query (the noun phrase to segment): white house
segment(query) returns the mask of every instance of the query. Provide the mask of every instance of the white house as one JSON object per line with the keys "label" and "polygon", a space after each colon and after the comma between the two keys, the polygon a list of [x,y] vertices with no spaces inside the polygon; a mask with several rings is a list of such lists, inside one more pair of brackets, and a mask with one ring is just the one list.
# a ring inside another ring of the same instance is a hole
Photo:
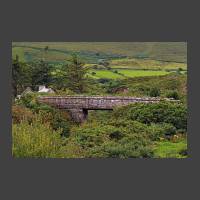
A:
{"label": "white house", "polygon": [[50,88],[46,88],[46,86],[42,85],[38,87],[40,88],[39,89],[38,92],[41,93],[54,93],[54,91]]}

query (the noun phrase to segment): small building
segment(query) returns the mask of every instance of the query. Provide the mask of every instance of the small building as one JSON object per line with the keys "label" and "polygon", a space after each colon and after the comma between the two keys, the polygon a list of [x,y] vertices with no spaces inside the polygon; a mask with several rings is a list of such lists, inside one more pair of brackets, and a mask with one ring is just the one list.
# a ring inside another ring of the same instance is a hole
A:
{"label": "small building", "polygon": [[45,87],[47,86],[41,85],[40,84],[38,92],[41,93],[56,93],[52,90],[54,89],[48,88]]}

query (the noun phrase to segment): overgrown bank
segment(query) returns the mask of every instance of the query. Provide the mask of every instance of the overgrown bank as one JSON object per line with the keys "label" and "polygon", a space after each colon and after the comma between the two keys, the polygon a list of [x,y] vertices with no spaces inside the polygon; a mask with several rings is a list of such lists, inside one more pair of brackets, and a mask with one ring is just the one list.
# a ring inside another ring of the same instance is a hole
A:
{"label": "overgrown bank", "polygon": [[[174,145],[174,147],[184,140],[186,140],[187,124],[187,110],[185,105],[163,101],[157,104],[153,104],[149,105],[140,103],[118,108],[113,111],[108,113],[98,112],[91,113],[92,116],[84,123],[80,125],[71,121],[67,113],[61,115],[60,112],[47,106],[37,104],[30,109],[25,108],[20,105],[13,107],[13,138],[13,157],[23,157],[66,158],[107,158],[145,158],[164,157],[163,153],[159,153],[159,147],[162,151],[161,145],[167,142]],[[186,157],[188,147],[183,145],[176,154],[177,157]],[[23,117],[20,117],[20,109],[23,109]],[[166,154],[166,157],[170,155]]]}

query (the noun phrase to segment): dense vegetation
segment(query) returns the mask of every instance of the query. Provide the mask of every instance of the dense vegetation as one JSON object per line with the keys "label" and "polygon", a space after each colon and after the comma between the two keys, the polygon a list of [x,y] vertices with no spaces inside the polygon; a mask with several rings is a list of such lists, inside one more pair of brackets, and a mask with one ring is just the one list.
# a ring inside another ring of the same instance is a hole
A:
{"label": "dense vegetation", "polygon": [[[181,158],[187,157],[187,74],[182,72],[187,68],[180,68],[181,64],[176,68],[168,63],[167,69],[175,69],[175,71],[169,72],[161,70],[156,72],[150,62],[149,64],[146,73],[157,72],[146,77],[144,73],[138,77],[131,76],[130,71],[122,73],[129,68],[134,58],[124,58],[124,54],[120,54],[121,58],[117,57],[113,58],[113,52],[117,53],[121,49],[122,53],[134,52],[132,48],[128,52],[128,43],[122,48],[122,44],[113,44],[109,59],[109,61],[102,60],[95,64],[87,61],[87,56],[91,58],[85,48],[91,49],[90,44],[86,43],[80,48],[73,43],[69,45],[67,51],[78,50],[82,51],[81,57],[77,54],[65,57],[65,61],[61,63],[53,63],[48,61],[50,54],[55,56],[52,49],[61,48],[56,52],[65,54],[64,44],[53,43],[50,45],[46,43],[14,43],[14,51],[18,48],[19,52],[28,48],[43,52],[36,56],[31,51],[29,55],[31,57],[44,56],[44,59],[32,60],[27,61],[22,54],[13,58],[12,68],[13,104],[12,108],[13,128],[13,147],[12,151],[14,157],[55,158],[156,158],[172,157]],[[138,103],[116,108],[112,111],[89,111],[88,120],[81,124],[75,123],[71,118],[70,113],[61,111],[44,104],[39,103],[37,100],[38,95],[48,95],[36,92],[39,85],[45,85],[54,89],[55,93],[50,95],[71,95],[75,94],[90,95],[144,96],[159,97],[164,99],[160,103],[152,104],[148,104]],[[95,47],[95,54],[97,57],[102,54],[106,55],[108,52],[103,44]],[[173,57],[175,63],[180,60],[175,60],[185,55],[180,52],[176,54],[177,58]],[[177,102],[171,102],[164,100],[165,97],[180,100]],[[28,93],[21,93],[29,86],[33,91]],[[138,58],[141,62],[148,63],[147,58]],[[124,69],[115,69],[118,62]],[[152,50],[156,56],[159,51]],[[162,65],[166,69],[166,62]],[[101,75],[104,73],[108,73],[108,75]],[[111,44],[106,46],[111,48]],[[20,98],[15,98],[20,94]],[[154,44],[152,48],[158,45]],[[86,55],[86,59],[82,59]]]}

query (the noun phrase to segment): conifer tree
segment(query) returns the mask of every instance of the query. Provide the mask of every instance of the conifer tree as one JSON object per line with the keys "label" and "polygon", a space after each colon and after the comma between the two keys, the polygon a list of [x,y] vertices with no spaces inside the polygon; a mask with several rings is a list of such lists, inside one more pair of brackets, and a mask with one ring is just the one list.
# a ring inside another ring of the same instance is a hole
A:
{"label": "conifer tree", "polygon": [[71,60],[69,64],[65,65],[66,79],[66,86],[71,90],[77,93],[81,93],[85,91],[87,87],[87,79],[86,75],[87,71],[87,68],[84,67],[84,63],[79,60],[77,56],[78,55],[73,55]]}

